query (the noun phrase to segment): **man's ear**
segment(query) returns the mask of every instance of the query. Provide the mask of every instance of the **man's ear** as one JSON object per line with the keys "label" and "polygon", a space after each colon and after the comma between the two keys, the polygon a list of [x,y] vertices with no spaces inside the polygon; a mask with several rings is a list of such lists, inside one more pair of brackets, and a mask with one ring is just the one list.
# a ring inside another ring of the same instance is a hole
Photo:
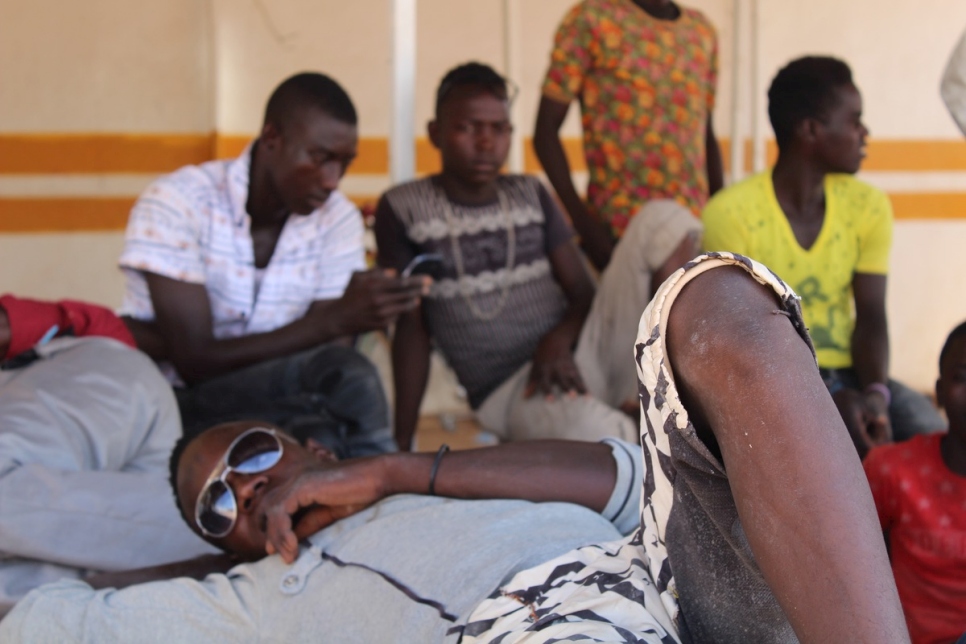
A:
{"label": "man's ear", "polygon": [[439,125],[437,120],[433,119],[428,122],[427,127],[427,131],[429,139],[435,148],[438,149],[440,148],[439,133]]}
{"label": "man's ear", "polygon": [[333,451],[313,438],[307,438],[304,445],[306,449],[313,453],[320,461],[327,462],[337,462],[338,458]]}
{"label": "man's ear", "polygon": [[937,406],[940,408],[944,408],[945,405],[943,396],[941,382],[942,384],[941,376],[939,380],[938,378],[935,385],[935,391]]}
{"label": "man's ear", "polygon": [[818,130],[821,125],[817,119],[809,118],[805,118],[798,122],[794,129],[794,136],[803,144],[811,145],[815,143],[819,136]]}
{"label": "man's ear", "polygon": [[271,122],[265,122],[260,134],[259,139],[261,149],[273,150],[281,143],[281,132],[277,125]]}

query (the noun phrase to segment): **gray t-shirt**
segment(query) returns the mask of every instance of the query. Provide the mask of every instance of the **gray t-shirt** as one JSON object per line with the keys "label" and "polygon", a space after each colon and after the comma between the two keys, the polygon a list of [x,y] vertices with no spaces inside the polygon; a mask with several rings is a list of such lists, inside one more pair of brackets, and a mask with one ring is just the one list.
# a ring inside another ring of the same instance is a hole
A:
{"label": "gray t-shirt", "polygon": [[198,581],[182,579],[144,584],[121,590],[95,591],[81,581],[58,582],[33,591],[0,624],[0,641],[36,641],[319,642],[456,642],[472,609],[514,574],[585,544],[614,540],[637,527],[641,485],[641,454],[638,446],[611,440],[619,477],[608,505],[601,514],[573,504],[499,500],[469,501],[410,495],[391,497],[314,535],[293,566],[286,566],[277,555]]}
{"label": "gray t-shirt", "polygon": [[[547,191],[535,177],[505,174],[496,181],[501,197],[488,204],[468,206],[450,200],[435,176],[391,188],[381,199],[376,214],[375,230],[379,247],[379,264],[401,271],[415,255],[435,252],[443,256],[443,268],[423,306],[426,324],[432,338],[466,389],[471,406],[476,409],[498,386],[531,359],[541,338],[561,321],[568,303],[552,272],[550,254],[574,235]],[[508,256],[511,226],[513,233],[513,257]]]}

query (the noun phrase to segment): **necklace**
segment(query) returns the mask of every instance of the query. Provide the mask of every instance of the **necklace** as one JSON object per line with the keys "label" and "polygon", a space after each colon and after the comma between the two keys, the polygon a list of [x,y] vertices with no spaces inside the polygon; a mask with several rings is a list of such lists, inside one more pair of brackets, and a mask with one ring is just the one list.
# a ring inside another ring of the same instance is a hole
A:
{"label": "necklace", "polygon": [[466,280],[464,261],[455,229],[456,227],[455,216],[449,199],[443,190],[442,199],[443,210],[447,225],[457,276],[457,280],[461,296],[475,318],[485,321],[490,321],[497,317],[504,309],[508,300],[511,282],[511,274],[515,261],[515,228],[505,193],[497,187],[497,195],[500,208],[506,225],[507,237],[507,261],[504,274],[500,279],[501,295],[496,305],[492,309],[484,311],[477,305],[469,291],[470,286]]}

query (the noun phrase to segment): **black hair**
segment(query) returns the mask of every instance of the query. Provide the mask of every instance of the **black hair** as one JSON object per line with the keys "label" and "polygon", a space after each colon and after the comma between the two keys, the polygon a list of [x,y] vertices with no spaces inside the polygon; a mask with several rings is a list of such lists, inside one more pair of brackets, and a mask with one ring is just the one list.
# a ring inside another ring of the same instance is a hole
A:
{"label": "black hair", "polygon": [[780,150],[791,142],[795,127],[803,120],[809,118],[821,119],[825,117],[837,99],[836,92],[840,87],[853,84],[851,69],[846,63],[836,58],[821,56],[807,56],[792,61],[780,70],[773,80],[768,91],[768,115],[775,134],[777,144]]}
{"label": "black hair", "polygon": [[280,129],[286,124],[296,110],[303,107],[315,107],[341,122],[351,125],[357,125],[357,112],[347,92],[334,79],[321,73],[303,72],[290,77],[284,81],[274,90],[266,106],[264,122],[271,123]]}
{"label": "black hair", "polygon": [[954,328],[950,333],[945,341],[940,353],[939,362],[940,378],[942,375],[942,371],[943,365],[948,355],[952,348],[952,345],[956,339],[962,336],[966,336],[966,320]]}
{"label": "black hair", "polygon": [[508,99],[508,85],[507,80],[488,65],[477,62],[470,62],[458,66],[448,71],[441,81],[436,93],[435,112],[437,118],[439,118],[440,110],[446,99],[455,89],[463,87],[473,87],[504,100]]}
{"label": "black hair", "polygon": [[179,437],[174,446],[169,459],[169,480],[177,507],[184,521],[191,527],[193,524],[182,505],[178,492],[177,477],[178,471],[182,457],[187,447],[197,435],[190,435],[184,434]]}

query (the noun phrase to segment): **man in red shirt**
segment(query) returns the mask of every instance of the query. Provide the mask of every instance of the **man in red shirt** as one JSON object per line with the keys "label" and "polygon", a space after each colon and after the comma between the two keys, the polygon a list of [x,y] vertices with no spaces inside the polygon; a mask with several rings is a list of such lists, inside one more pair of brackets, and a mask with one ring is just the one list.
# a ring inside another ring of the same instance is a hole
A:
{"label": "man in red shirt", "polygon": [[944,434],[917,435],[908,441],[872,449],[864,463],[883,529],[888,538],[893,571],[913,644],[949,643],[964,635],[966,628],[966,325],[965,321],[951,332],[940,354],[940,376],[936,386],[937,401],[945,408],[949,421],[949,432]]}

